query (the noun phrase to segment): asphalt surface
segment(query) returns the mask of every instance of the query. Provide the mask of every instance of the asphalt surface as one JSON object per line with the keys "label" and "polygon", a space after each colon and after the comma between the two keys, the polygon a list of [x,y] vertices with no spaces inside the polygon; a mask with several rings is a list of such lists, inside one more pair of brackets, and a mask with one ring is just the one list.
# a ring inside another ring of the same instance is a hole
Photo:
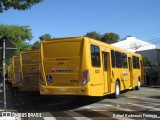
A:
{"label": "asphalt surface", "polygon": [[[133,119],[140,120],[148,120],[155,119],[159,120],[160,118],[160,88],[158,87],[140,87],[142,88],[138,91],[134,90],[128,91],[123,91],[121,94],[119,99],[113,99],[111,95],[110,95],[103,97],[90,97],[68,96],[42,96],[38,94],[40,93],[24,93],[19,96],[21,96],[19,102],[13,102],[12,96],[8,90],[7,93],[7,111],[16,112],[14,113],[19,113],[23,114],[23,118],[19,118],[19,119],[26,120],[64,120],[62,119],[71,120],[92,120],[90,119],[99,120],[107,120],[105,119],[114,120],[135,120]],[[0,110],[3,111],[3,102],[2,98],[3,96],[1,91],[0,94]]]}

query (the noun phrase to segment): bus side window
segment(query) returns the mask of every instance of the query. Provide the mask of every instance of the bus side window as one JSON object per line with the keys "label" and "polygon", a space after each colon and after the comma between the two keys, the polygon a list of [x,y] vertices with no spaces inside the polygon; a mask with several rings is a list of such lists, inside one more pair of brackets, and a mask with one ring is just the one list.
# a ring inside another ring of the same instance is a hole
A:
{"label": "bus side window", "polygon": [[115,54],[114,50],[111,50],[111,58],[112,64],[112,68],[115,68]]}
{"label": "bus side window", "polygon": [[139,57],[137,57],[137,68],[140,69],[140,64]]}
{"label": "bus side window", "polygon": [[91,58],[92,66],[95,67],[100,67],[100,50],[98,46],[92,45],[91,46]]}
{"label": "bus side window", "polygon": [[138,57],[134,56],[132,56],[133,66],[134,69],[140,69],[140,63],[138,62],[140,62]]}
{"label": "bus side window", "polygon": [[121,52],[115,51],[116,61],[116,68],[122,68],[122,61]]}
{"label": "bus side window", "polygon": [[127,63],[127,54],[126,53],[122,53],[122,64],[123,68],[128,68]]}
{"label": "bus side window", "polygon": [[128,61],[129,71],[131,71],[131,60],[128,56]]}

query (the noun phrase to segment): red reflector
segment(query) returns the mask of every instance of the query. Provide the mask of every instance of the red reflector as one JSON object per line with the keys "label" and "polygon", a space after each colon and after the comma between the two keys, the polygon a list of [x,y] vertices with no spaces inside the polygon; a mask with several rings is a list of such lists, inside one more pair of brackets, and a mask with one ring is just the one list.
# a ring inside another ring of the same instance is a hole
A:
{"label": "red reflector", "polygon": [[51,69],[51,72],[54,73],[57,71],[55,69]]}
{"label": "red reflector", "polygon": [[43,93],[43,89],[40,85],[40,89]]}
{"label": "red reflector", "polygon": [[80,91],[84,92],[87,91],[85,90],[87,89],[84,89]]}
{"label": "red reflector", "polygon": [[41,85],[40,87],[40,91],[42,91]]}

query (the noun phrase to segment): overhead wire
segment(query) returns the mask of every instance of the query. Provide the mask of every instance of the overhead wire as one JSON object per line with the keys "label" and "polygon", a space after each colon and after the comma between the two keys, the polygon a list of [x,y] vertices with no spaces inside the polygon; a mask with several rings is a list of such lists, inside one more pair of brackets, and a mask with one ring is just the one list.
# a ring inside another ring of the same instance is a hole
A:
{"label": "overhead wire", "polygon": [[[136,24],[136,22],[134,22],[139,20],[137,19],[141,19],[147,17],[148,17],[148,10],[152,9],[153,8],[157,11],[153,11],[151,16],[150,17],[156,14],[159,14],[160,12],[155,9],[155,8],[159,7],[159,0],[155,1],[154,3],[139,9],[132,12],[126,16],[121,19],[118,19],[111,23],[110,26],[106,27],[108,28],[112,28],[117,26],[115,25],[123,25],[134,24],[132,23]],[[157,34],[159,33],[160,35],[160,25],[156,26],[158,25],[155,26],[151,28],[147,28],[150,30],[146,32],[144,32],[144,31],[137,33],[132,33],[136,36],[141,37],[146,37],[146,38]],[[136,18],[134,17],[135,15],[139,17]],[[146,31],[146,29],[144,30]]]}
{"label": "overhead wire", "polygon": [[[117,19],[109,24],[110,25],[106,27],[109,28],[116,27],[117,24],[121,24],[124,23],[122,24],[126,23],[126,20],[129,21],[129,19],[135,19],[135,17],[133,16],[140,15],[141,15],[145,13],[145,11],[146,13],[148,9],[149,10],[153,8],[156,8],[154,7],[160,5],[156,3],[160,1],[158,0],[155,2],[153,3],[155,4],[150,4],[150,5],[146,7],[146,6],[137,10],[136,10],[125,16],[121,19]],[[102,26],[105,27],[105,25]]]}

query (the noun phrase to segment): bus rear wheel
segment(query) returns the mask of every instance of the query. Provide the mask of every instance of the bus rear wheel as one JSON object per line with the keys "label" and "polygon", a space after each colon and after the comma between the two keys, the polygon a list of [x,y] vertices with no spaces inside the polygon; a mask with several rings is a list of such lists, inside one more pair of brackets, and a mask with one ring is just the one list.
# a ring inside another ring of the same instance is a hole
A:
{"label": "bus rear wheel", "polygon": [[137,90],[141,89],[140,88],[140,80],[138,80],[138,85],[134,88]]}
{"label": "bus rear wheel", "polygon": [[120,92],[120,85],[118,81],[116,81],[115,85],[115,89],[114,98],[117,98],[115,99],[119,98]]}

